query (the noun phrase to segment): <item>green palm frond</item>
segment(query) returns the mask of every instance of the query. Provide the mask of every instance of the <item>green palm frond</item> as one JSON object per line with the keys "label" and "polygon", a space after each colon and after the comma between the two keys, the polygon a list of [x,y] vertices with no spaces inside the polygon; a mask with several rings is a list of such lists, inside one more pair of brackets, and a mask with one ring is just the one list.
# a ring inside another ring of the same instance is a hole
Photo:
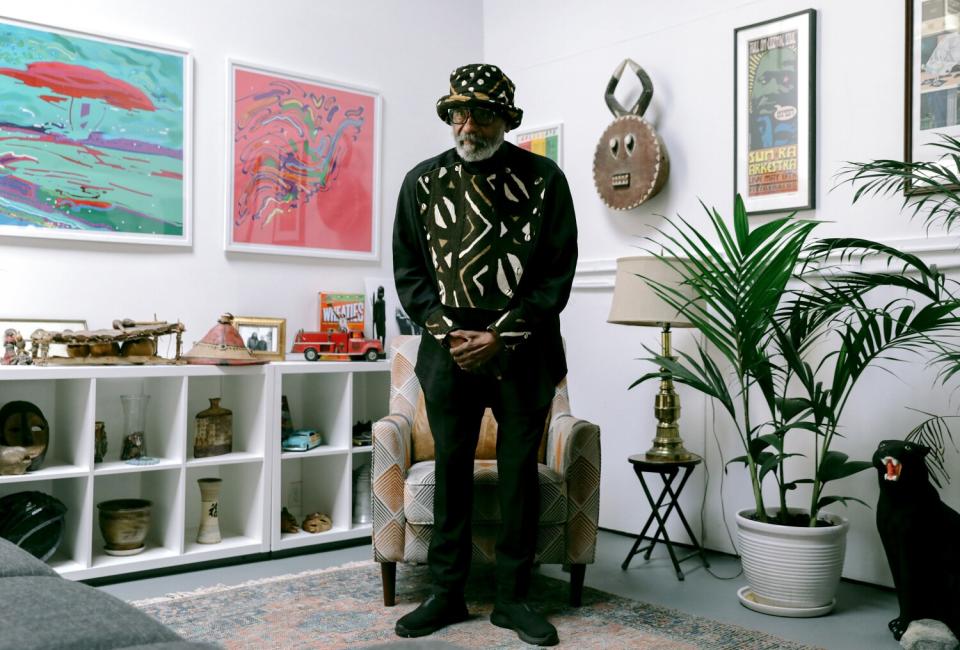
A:
{"label": "green palm frond", "polygon": [[946,440],[949,440],[955,451],[959,451],[947,421],[947,417],[953,418],[958,416],[939,416],[926,413],[930,417],[918,425],[906,436],[904,440],[922,444],[929,448],[931,452],[924,458],[930,472],[930,477],[939,488],[943,487],[941,479],[949,485],[950,479],[944,465],[946,445]]}
{"label": "green palm frond", "polygon": [[912,218],[920,215],[928,229],[940,222],[948,233],[956,226],[960,213],[960,140],[942,133],[940,141],[932,144],[944,152],[941,162],[921,162],[909,163],[897,160],[878,160],[867,162],[848,162],[837,175],[841,184],[848,183],[857,187],[853,199],[854,204],[864,196],[904,194],[902,209],[909,209]]}

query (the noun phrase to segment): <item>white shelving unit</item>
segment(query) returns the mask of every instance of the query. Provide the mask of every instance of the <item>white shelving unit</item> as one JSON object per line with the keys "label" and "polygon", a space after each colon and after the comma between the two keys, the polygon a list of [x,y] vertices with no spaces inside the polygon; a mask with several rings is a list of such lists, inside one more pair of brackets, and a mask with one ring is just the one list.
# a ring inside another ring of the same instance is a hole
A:
{"label": "white shelving unit", "polygon": [[[389,366],[388,361],[368,362],[303,362],[273,363],[275,377],[273,402],[278,408],[271,444],[275,450],[271,509],[276,519],[272,529],[271,549],[286,550],[369,536],[373,530],[370,524],[356,524],[353,520],[353,471],[362,464],[371,462],[371,446],[353,447],[352,442],[353,425],[360,421],[375,420],[388,414]],[[323,436],[324,444],[307,452],[285,452],[280,450],[279,406],[285,394],[290,408],[294,428],[318,430]],[[331,530],[320,533],[281,533],[279,516],[284,506],[301,522],[308,513],[319,512],[330,515],[333,524]]]}
{"label": "white shelving unit", "polygon": [[[0,405],[16,400],[32,402],[42,410],[50,425],[50,442],[42,469],[19,476],[0,476],[0,496],[31,489],[51,494],[68,506],[64,538],[50,564],[66,578],[86,579],[166,567],[269,550],[270,463],[265,443],[267,432],[272,429],[271,371],[265,366],[225,367],[186,366],[0,367]],[[151,522],[144,552],[129,556],[106,555],[97,519],[97,503],[114,498],[143,498],[151,500]],[[195,415],[209,405],[208,397],[222,397],[222,406],[233,410],[233,453],[194,460]],[[145,432],[147,453],[161,461],[154,465],[131,465],[120,460],[124,432],[120,395],[149,394]],[[223,543],[196,545],[200,498],[196,480],[205,477],[220,477],[225,481],[219,504]],[[104,421],[109,446],[103,463],[94,463],[94,422]]]}
{"label": "white shelving unit", "polygon": [[[356,468],[371,461],[371,447],[352,447],[352,427],[358,421],[375,420],[388,414],[389,362],[321,362],[289,361],[256,366],[228,367],[200,366],[106,366],[32,367],[0,366],[0,406],[17,399],[38,405],[50,424],[50,441],[42,469],[19,476],[0,476],[0,496],[33,489],[55,496],[67,506],[64,538],[50,566],[70,579],[90,579],[276,550],[286,550],[370,536],[370,524],[353,524],[353,473]],[[150,527],[144,552],[130,556],[106,555],[98,523],[97,503],[116,498],[146,498],[152,502]],[[233,412],[233,451],[223,455],[194,459],[195,415],[208,407],[210,397],[221,397],[221,405]],[[149,394],[145,435],[148,455],[161,459],[156,465],[131,465],[120,460],[124,424],[120,395]],[[200,514],[199,478],[222,478],[219,513],[222,542],[215,544],[196,543]],[[282,394],[288,397],[295,427],[321,430],[327,443],[306,453],[280,452],[280,407]],[[332,516],[333,530],[323,533],[280,534],[280,515],[283,504],[301,521],[307,513],[322,512]],[[94,422],[104,421],[109,447],[103,463],[94,463]]]}

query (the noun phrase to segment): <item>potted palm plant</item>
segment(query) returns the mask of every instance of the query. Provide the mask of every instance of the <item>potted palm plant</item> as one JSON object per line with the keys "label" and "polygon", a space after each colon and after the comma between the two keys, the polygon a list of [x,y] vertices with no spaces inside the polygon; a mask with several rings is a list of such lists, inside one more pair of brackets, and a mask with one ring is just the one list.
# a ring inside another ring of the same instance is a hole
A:
{"label": "potted palm plant", "polygon": [[[873,360],[931,348],[942,354],[950,353],[941,335],[959,328],[957,302],[936,271],[916,257],[876,242],[859,239],[810,239],[819,222],[787,216],[751,228],[740,196],[736,198],[731,229],[716,210],[707,210],[716,244],[683,219],[670,222],[657,239],[655,256],[676,270],[688,290],[647,279],[654,290],[705,335],[694,354],[665,357],[648,349],[660,370],[643,375],[633,385],[665,375],[715,399],[731,417],[744,453],[730,462],[743,463],[748,473],[755,503],[738,514],[740,550],[748,586],[740,592],[741,601],[755,609],[792,616],[824,614],[832,608],[843,562],[847,520],[823,508],[857,499],[831,493],[828,484],[871,467],[868,461],[852,460],[836,448],[841,417],[855,384]],[[881,272],[846,271],[840,262],[867,255],[884,255],[888,264]],[[908,295],[875,306],[873,293],[896,287]],[[795,436],[810,436],[812,453],[801,463],[794,443]],[[809,486],[809,498],[792,506],[787,497],[801,494],[799,486]],[[763,487],[775,483],[774,499]],[[785,555],[790,547],[801,555],[792,558]],[[725,361],[730,371],[722,369],[715,356]],[[807,585],[806,578],[814,578],[821,584]],[[793,476],[799,466],[806,474]]]}

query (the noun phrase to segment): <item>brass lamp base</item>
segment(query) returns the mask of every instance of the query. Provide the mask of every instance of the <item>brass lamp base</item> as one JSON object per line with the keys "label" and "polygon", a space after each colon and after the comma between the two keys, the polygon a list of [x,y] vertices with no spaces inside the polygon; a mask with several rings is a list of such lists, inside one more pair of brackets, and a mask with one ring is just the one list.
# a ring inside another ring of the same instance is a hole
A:
{"label": "brass lamp base", "polygon": [[[656,436],[653,441],[653,445],[646,453],[646,459],[653,461],[684,461],[689,460],[693,457],[691,453],[685,449],[679,434],[678,422],[680,415],[680,399],[674,388],[673,382],[669,374],[662,374],[660,387],[655,399],[655,416],[658,422]],[[664,324],[662,332],[662,357],[671,358],[671,334],[669,324]],[[661,368],[662,373],[667,373],[667,368]]]}
{"label": "brass lamp base", "polygon": [[652,446],[645,454],[647,460],[654,461],[684,461],[689,460],[693,457],[691,453],[684,448],[682,440],[678,437],[673,439],[665,439],[655,438]]}

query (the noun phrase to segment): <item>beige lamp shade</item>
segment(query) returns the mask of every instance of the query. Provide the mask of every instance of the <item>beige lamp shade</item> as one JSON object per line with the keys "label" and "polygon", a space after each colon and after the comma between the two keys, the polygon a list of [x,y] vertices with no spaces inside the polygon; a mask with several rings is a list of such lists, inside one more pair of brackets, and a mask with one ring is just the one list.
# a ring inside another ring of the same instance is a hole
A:
{"label": "beige lamp shade", "polygon": [[608,318],[609,323],[646,326],[660,326],[667,323],[672,327],[693,327],[691,323],[673,307],[663,300],[651,287],[644,278],[674,287],[691,299],[696,295],[688,285],[682,284],[683,278],[663,260],[650,256],[623,257],[618,259],[613,300]]}

